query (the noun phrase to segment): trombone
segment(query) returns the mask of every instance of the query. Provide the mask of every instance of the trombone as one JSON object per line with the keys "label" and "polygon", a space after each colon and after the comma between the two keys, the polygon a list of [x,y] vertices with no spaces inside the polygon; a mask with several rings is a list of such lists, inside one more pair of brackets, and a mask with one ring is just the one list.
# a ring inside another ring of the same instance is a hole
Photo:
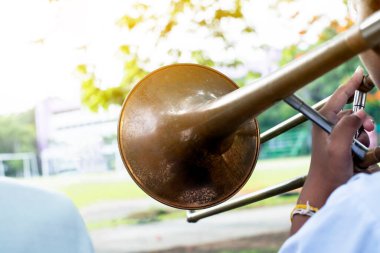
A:
{"label": "trombone", "polygon": [[[147,194],[164,204],[180,209],[191,210],[188,214],[188,222],[195,222],[199,219],[298,188],[304,184],[305,176],[220,204],[238,192],[250,177],[257,161],[260,144],[307,119],[311,120],[327,132],[331,132],[333,126],[316,111],[327,101],[323,101],[312,108],[307,105],[293,93],[308,83],[365,50],[377,47],[380,43],[380,11],[356,26],[311,52],[271,74],[250,85],[238,89],[237,85],[225,75],[211,68],[194,64],[176,64],[163,67],[152,72],[142,79],[131,91],[123,103],[118,126],[118,140],[119,150],[124,164],[132,178]],[[282,124],[260,135],[256,116],[282,99],[301,113]],[[380,147],[369,150],[359,142],[355,140],[352,145],[352,151],[359,161],[356,166],[365,168],[380,161]],[[205,210],[192,212],[199,209]]]}
{"label": "trombone", "polygon": [[[263,189],[252,193],[248,194],[242,196],[207,209],[195,212],[191,211],[187,211],[187,222],[196,222],[201,219],[250,204],[257,202],[261,200],[275,196],[302,187],[306,179],[306,175],[305,175]],[[306,111],[299,113],[261,134],[260,137],[261,144],[304,122],[308,119],[312,120],[318,125],[321,119],[323,123],[323,118],[320,119],[316,111],[317,110],[323,107],[330,98],[330,96],[313,105],[310,109],[305,103]],[[369,77],[365,75],[359,88],[355,93],[353,100],[353,111],[357,111],[365,107],[366,95],[375,85]],[[314,114],[314,118],[309,118],[310,113]],[[368,163],[366,166],[373,165]],[[374,161],[378,160],[377,157]],[[362,149],[366,151],[366,148]],[[292,102],[288,100],[287,102]]]}

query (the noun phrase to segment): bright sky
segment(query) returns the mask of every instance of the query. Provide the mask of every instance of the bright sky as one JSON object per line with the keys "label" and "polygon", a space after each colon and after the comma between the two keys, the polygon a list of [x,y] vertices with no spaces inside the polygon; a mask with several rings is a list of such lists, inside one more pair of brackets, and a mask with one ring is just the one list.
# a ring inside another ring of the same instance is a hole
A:
{"label": "bright sky", "polygon": [[[0,2],[0,114],[23,111],[34,106],[37,102],[49,97],[60,97],[71,100],[78,100],[80,95],[80,81],[75,72],[75,68],[78,64],[85,63],[95,64],[97,74],[105,83],[118,84],[122,75],[122,60],[119,56],[118,51],[119,46],[126,40],[125,35],[121,29],[115,25],[116,20],[122,16],[133,1],[119,0],[61,0],[49,2],[48,0],[14,0]],[[340,0],[301,0],[302,12],[299,17],[297,24],[277,20],[265,10],[272,1],[255,0],[248,11],[252,12],[252,22],[259,24],[257,29],[261,40],[271,45],[279,48],[295,40],[297,33],[302,26],[302,20],[309,20],[314,14],[323,13],[335,18],[344,17],[345,9]],[[285,17],[293,15],[297,6],[282,9]],[[242,50],[242,57],[247,54]]]}

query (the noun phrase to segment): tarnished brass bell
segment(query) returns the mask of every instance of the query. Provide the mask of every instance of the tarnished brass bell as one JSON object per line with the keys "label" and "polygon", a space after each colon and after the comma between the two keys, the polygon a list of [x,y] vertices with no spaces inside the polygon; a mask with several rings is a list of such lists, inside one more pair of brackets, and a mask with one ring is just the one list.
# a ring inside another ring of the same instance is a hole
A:
{"label": "tarnished brass bell", "polygon": [[219,114],[211,109],[202,110],[212,101],[238,88],[236,84],[224,75],[210,68],[193,64],[177,64],[161,68],[148,75],[135,86],[126,99],[123,105],[119,123],[118,136],[120,153],[129,173],[136,183],[150,196],[163,203],[177,208],[188,209],[196,209],[209,207],[217,204],[233,196],[245,183],[249,178],[257,160],[259,145],[259,132],[257,123],[254,118],[246,120],[242,123],[231,122],[226,119],[211,128],[207,122],[211,121],[214,115]]}

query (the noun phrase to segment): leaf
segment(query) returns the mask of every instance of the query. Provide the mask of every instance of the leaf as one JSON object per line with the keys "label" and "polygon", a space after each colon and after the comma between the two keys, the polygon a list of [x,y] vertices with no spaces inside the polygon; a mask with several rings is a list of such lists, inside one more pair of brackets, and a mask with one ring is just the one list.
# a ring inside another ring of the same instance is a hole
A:
{"label": "leaf", "polygon": [[247,26],[246,26],[243,31],[244,32],[248,33],[252,33],[256,31],[255,30],[253,27]]}
{"label": "leaf", "polygon": [[128,27],[129,29],[133,29],[135,26],[143,20],[143,17],[141,16],[135,18],[127,15],[125,15],[116,22],[117,24],[118,25],[122,27]]}
{"label": "leaf", "polygon": [[164,29],[162,30],[161,35],[162,36],[164,36],[171,32],[173,28],[176,24],[176,21],[172,20],[170,20],[166,25]]}
{"label": "leaf", "polygon": [[130,49],[129,45],[121,45],[119,48],[120,51],[125,54],[128,55],[130,54]]}
{"label": "leaf", "polygon": [[297,33],[300,35],[305,35],[307,32],[307,30],[305,29],[302,30]]}
{"label": "leaf", "polygon": [[311,20],[308,21],[308,24],[311,25],[313,24],[321,18],[321,16],[319,15],[314,15]]}
{"label": "leaf", "polygon": [[191,53],[191,57],[199,64],[204,65],[211,67],[215,65],[214,61],[212,61],[209,57],[204,54],[206,53],[200,50],[196,50]]}
{"label": "leaf", "polygon": [[76,69],[77,73],[78,71],[79,73],[84,75],[88,73],[87,70],[87,66],[84,64],[80,64],[78,65],[77,65]]}
{"label": "leaf", "polygon": [[221,20],[221,19],[229,17],[230,18],[242,18],[243,16],[243,15],[240,10],[236,10],[232,12],[233,11],[228,11],[219,9],[219,10],[216,11],[214,17],[215,20]]}

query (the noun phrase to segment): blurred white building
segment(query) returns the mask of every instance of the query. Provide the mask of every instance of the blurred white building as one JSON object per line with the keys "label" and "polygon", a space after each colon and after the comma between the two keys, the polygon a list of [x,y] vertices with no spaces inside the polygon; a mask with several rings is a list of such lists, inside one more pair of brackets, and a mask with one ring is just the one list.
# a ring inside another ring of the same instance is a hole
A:
{"label": "blurred white building", "polygon": [[111,106],[109,110],[95,113],[90,111],[86,108],[78,103],[65,101],[55,98],[50,98],[40,103],[36,108],[36,118],[37,144],[41,163],[42,175],[50,175],[70,171],[91,172],[100,171],[115,170],[123,168],[119,154],[117,144],[117,125],[120,108]]}

